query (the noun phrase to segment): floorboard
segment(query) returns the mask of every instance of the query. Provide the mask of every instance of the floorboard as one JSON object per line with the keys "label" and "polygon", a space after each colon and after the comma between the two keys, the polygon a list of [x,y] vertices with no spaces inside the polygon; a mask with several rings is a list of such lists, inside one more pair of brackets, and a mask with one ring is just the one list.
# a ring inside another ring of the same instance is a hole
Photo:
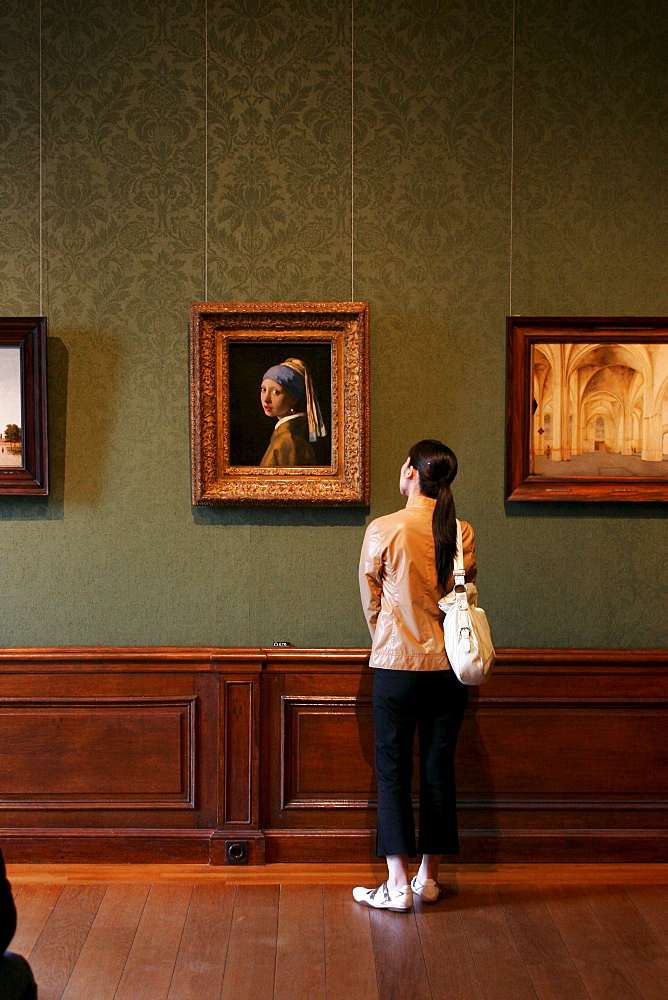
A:
{"label": "floorboard", "polygon": [[256,1000],[273,998],[277,937],[279,901],[279,886],[255,886],[239,885],[236,893],[221,1000]]}
{"label": "floorboard", "polygon": [[615,887],[587,886],[585,890],[589,902],[645,1000],[665,1000],[668,995],[668,950],[654,933],[623,888]]}
{"label": "floorboard", "polygon": [[137,929],[149,890],[147,886],[119,885],[108,887],[63,994],[63,1000],[113,1000]]}
{"label": "floorboard", "polygon": [[32,884],[24,886],[20,897],[16,900],[17,910],[17,930],[11,944],[13,950],[27,958],[31,955],[33,949],[63,890],[62,885],[36,885]]}
{"label": "floorboard", "polygon": [[369,914],[374,951],[379,1000],[433,1000],[414,914],[370,909]]}
{"label": "floorboard", "polygon": [[487,1000],[536,1000],[537,995],[507,921],[501,901],[493,886],[468,886],[459,895],[459,905],[462,921],[480,980]]}
{"label": "floorboard", "polygon": [[65,886],[46,923],[30,956],[30,964],[39,987],[39,1000],[60,1000],[105,894],[106,886]]}
{"label": "floorboard", "polygon": [[177,885],[160,885],[151,887],[114,1000],[166,1000],[185,924],[193,886]]}
{"label": "floorboard", "polygon": [[668,947],[668,887],[661,885],[634,885],[627,887],[626,891],[634,904],[651,926],[654,932],[664,945]]}
{"label": "floorboard", "polygon": [[443,897],[432,907],[417,900],[410,915],[371,910],[355,904],[350,893],[354,884],[379,884],[373,866],[269,866],[272,872],[209,869],[204,866],[122,866],[105,882],[106,866],[58,866],[58,874],[49,869],[44,885],[34,879],[45,866],[13,879],[19,925],[11,948],[29,957],[37,978],[40,1000],[563,1000],[664,1000],[668,995],[668,885],[664,866],[576,866],[568,873],[559,866],[477,866],[476,872],[449,865],[442,874]]}
{"label": "floorboard", "polygon": [[642,997],[608,935],[597,918],[581,888],[576,886],[541,887],[542,895],[588,991],[592,1000],[642,1000]]}
{"label": "floorboard", "polygon": [[589,995],[537,886],[501,885],[498,890],[506,918],[521,957],[526,967],[539,1000],[589,1000]]}
{"label": "floorboard", "polygon": [[436,904],[415,903],[416,922],[433,1000],[485,1000],[481,984],[459,911],[459,899],[455,891],[451,890],[445,893]]}
{"label": "floorboard", "polygon": [[193,892],[169,993],[167,1000],[218,1000],[221,992],[227,954],[235,895],[235,887],[228,885],[195,885]]}
{"label": "floorboard", "polygon": [[326,1000],[323,892],[322,886],[282,886],[280,892],[274,994],[274,1000]]}
{"label": "floorboard", "polygon": [[324,895],[325,959],[327,1000],[378,1000],[378,995],[373,948],[369,918],[369,910],[354,902],[350,886],[324,886]]}

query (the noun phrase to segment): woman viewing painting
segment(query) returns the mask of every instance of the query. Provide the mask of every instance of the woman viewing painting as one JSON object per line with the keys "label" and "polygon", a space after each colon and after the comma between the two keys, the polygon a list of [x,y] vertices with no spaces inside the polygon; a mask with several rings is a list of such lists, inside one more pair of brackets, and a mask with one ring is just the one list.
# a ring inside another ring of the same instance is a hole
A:
{"label": "woman viewing painting", "polygon": [[[455,747],[468,698],[468,688],[461,683],[451,667],[444,647],[443,614],[438,601],[454,588],[453,567],[457,544],[457,522],[451,486],[459,467],[453,451],[436,439],[425,439],[413,445],[400,472],[399,491],[407,499],[406,508],[373,520],[367,527],[360,559],[359,576],[362,603],[373,641],[369,664],[374,670],[372,696],[378,805],[376,854],[387,861],[388,879],[377,888],[355,887],[352,897],[364,906],[402,912],[411,910],[415,895],[424,903],[436,903],[441,892],[437,877],[442,856],[459,853],[454,764]],[[462,547],[466,581],[473,584],[477,573],[473,528],[462,520]],[[419,828],[417,843],[412,798],[413,746],[417,727],[420,759]],[[422,856],[418,870],[411,880],[409,862],[418,853]]]}

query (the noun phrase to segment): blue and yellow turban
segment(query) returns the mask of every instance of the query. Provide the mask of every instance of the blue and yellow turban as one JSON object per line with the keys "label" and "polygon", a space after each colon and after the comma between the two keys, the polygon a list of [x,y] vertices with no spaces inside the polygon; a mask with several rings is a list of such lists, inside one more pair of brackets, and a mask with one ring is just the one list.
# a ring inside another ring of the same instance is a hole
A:
{"label": "blue and yellow turban", "polygon": [[307,367],[300,359],[290,358],[281,364],[271,367],[265,372],[263,379],[270,379],[280,385],[298,402],[305,400],[310,442],[315,442],[318,437],[325,437],[327,433],[322,416],[316,393]]}

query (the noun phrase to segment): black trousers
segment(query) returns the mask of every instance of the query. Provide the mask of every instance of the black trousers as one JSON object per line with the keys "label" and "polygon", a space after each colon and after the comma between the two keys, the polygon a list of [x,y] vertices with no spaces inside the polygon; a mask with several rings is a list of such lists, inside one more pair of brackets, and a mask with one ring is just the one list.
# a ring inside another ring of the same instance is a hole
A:
{"label": "black trousers", "polygon": [[[375,668],[372,701],[375,732],[375,766],[378,789],[377,856],[429,854],[457,854],[459,850],[454,767],[454,756],[457,738],[468,699],[468,688],[460,682],[452,670],[438,671],[412,671]],[[415,727],[418,731],[420,767],[419,837],[416,850],[415,829],[411,791]]]}

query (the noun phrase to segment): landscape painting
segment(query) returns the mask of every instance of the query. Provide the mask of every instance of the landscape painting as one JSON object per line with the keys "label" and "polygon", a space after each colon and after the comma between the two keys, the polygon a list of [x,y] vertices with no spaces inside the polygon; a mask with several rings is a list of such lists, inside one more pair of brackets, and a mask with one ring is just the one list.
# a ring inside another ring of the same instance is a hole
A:
{"label": "landscape painting", "polygon": [[22,430],[21,369],[21,347],[0,345],[0,468],[22,467]]}
{"label": "landscape painting", "polygon": [[47,496],[49,491],[48,464],[47,390],[47,317],[0,317],[0,496]]}

